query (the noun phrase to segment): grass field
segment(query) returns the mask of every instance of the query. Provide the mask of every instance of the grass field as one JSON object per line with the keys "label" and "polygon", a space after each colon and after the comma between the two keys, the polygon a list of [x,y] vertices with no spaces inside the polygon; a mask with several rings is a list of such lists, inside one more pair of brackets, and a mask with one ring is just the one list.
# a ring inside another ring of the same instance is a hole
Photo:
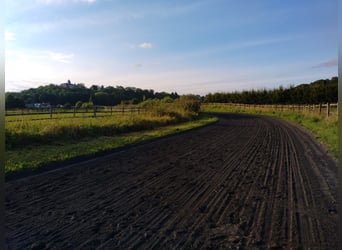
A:
{"label": "grass field", "polygon": [[5,132],[6,141],[5,172],[16,171],[27,168],[35,168],[56,162],[64,161],[76,157],[84,155],[90,155],[150,139],[155,138],[190,129],[216,121],[218,119],[207,115],[203,115],[171,105],[158,104],[147,112],[141,113],[134,112],[125,114],[116,113],[111,116],[85,117],[77,117],[73,118],[62,115],[53,119],[45,119],[45,115],[19,115],[6,117]]}
{"label": "grass field", "polygon": [[183,117],[178,119],[170,116],[157,116],[149,114],[140,115],[136,114],[131,115],[111,116],[102,117],[66,118],[39,120],[29,120],[25,119],[14,122],[6,122],[6,146],[8,149],[25,147],[29,145],[40,144],[47,144],[62,140],[77,140],[81,138],[88,137],[109,136],[115,134],[151,129],[158,127],[177,123],[189,120],[190,118]]}
{"label": "grass field", "polygon": [[327,147],[329,155],[336,159],[338,158],[338,115],[335,109],[328,118],[325,113],[320,115],[316,113],[307,111],[276,111],[269,109],[264,109],[249,107],[250,108],[236,107],[223,104],[221,105],[218,104],[208,105],[202,105],[201,109],[204,112],[223,112],[244,113],[265,115],[280,118],[300,125],[312,132],[315,136],[318,141]]}
{"label": "grass field", "polygon": [[153,129],[136,132],[131,132],[110,136],[86,137],[85,138],[73,141],[65,140],[57,140],[52,143],[46,144],[29,145],[25,147],[6,150],[6,159],[5,172],[14,171],[18,171],[25,168],[34,168],[46,165],[47,164],[67,160],[78,156],[96,154],[96,153],[124,146],[129,144],[136,143],[146,140],[155,138],[187,130],[217,121],[217,118],[204,115],[200,115],[197,119],[180,124],[165,126]]}

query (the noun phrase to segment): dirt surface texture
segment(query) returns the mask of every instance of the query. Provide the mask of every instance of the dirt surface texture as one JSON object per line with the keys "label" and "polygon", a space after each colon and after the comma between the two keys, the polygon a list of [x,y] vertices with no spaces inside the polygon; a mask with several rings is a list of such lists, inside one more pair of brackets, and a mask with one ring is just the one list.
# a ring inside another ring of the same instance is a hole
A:
{"label": "dirt surface texture", "polygon": [[7,249],[283,249],[337,249],[337,164],[309,134],[299,127],[275,118],[259,116],[231,114],[218,114],[220,121],[205,127],[140,145],[105,156],[71,165],[64,168],[5,182],[6,239]]}

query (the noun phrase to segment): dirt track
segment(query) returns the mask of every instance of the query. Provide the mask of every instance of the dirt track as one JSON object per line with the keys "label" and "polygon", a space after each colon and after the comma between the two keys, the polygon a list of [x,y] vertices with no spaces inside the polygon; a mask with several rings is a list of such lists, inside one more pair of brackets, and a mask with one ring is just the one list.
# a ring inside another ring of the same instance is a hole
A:
{"label": "dirt track", "polygon": [[297,127],[273,118],[227,114],[221,116],[218,123],[199,129],[131,148],[125,151],[58,170],[6,183],[6,238],[8,249],[99,249],[125,249],[129,248],[156,249],[208,249],[259,249],[270,248],[337,249],[337,166],[307,133]]}

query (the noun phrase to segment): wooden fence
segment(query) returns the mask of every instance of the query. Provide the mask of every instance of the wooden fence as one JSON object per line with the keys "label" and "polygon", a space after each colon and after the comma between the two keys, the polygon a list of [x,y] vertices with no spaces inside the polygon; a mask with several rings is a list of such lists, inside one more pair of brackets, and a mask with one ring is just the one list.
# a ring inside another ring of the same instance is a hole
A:
{"label": "wooden fence", "polygon": [[312,104],[277,104],[271,105],[249,104],[227,103],[204,103],[203,106],[219,106],[243,109],[244,110],[251,110],[251,109],[255,110],[270,111],[283,112],[287,111],[298,112],[310,112],[322,115],[324,114],[329,117],[331,115],[337,115],[338,113],[338,103]]}
{"label": "wooden fence", "polygon": [[[145,109],[139,107],[127,106],[95,106],[91,108],[80,108],[72,107],[69,109],[58,108],[54,107],[44,108],[33,108],[35,109],[30,108],[11,110],[6,110],[4,115],[8,117],[13,116],[19,116],[48,115],[48,118],[38,118],[41,119],[52,119],[56,116],[66,114],[72,115],[69,117],[87,117],[108,116],[112,115],[116,113],[126,114],[131,113],[138,113],[145,112]],[[37,119],[32,119],[35,120]]]}

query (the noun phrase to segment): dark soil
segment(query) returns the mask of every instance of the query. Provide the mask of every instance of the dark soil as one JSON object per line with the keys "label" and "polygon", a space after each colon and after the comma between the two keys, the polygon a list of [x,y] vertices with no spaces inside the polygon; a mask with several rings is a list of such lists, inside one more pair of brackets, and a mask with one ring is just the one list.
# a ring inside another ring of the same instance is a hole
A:
{"label": "dark soil", "polygon": [[154,141],[112,154],[36,175],[6,182],[6,243],[8,249],[207,249],[279,249],[283,248],[306,249],[337,249],[337,165],[307,132],[298,127],[274,118],[231,114],[220,115],[219,122],[203,128]]}

